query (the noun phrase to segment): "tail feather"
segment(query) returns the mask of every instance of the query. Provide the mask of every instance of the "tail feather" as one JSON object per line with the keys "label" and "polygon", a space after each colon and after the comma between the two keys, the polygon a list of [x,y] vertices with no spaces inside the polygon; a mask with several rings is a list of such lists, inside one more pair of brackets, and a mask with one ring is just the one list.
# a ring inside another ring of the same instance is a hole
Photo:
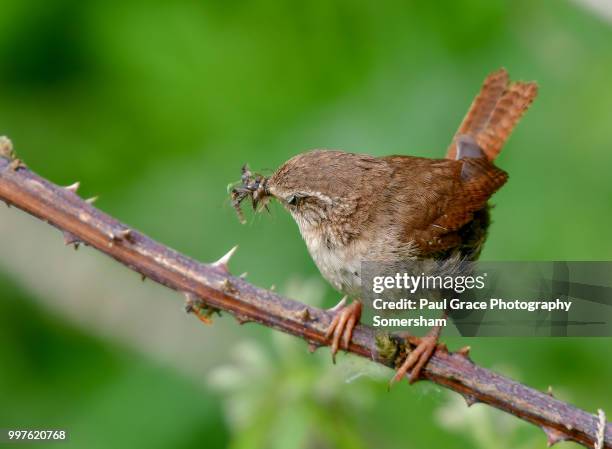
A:
{"label": "tail feather", "polygon": [[505,142],[520,119],[537,95],[537,87],[536,83],[515,82],[508,85],[508,75],[505,69],[500,69],[487,77],[478,95],[473,102],[448,149],[446,158],[457,159],[457,141],[460,136],[465,135],[473,137],[490,161],[494,160],[500,152]]}
{"label": "tail feather", "polygon": [[494,160],[501,151],[503,146],[518,122],[534,100],[537,94],[537,85],[533,83],[516,82],[511,84],[499,101],[494,110],[485,129],[476,136],[476,140],[486,154],[489,160]]}
{"label": "tail feather", "polygon": [[499,100],[503,94],[508,84],[509,80],[507,71],[502,68],[488,75],[484,82],[479,93],[475,98],[472,103],[448,149],[447,158],[454,159],[457,157],[457,138],[462,135],[476,136],[479,132],[483,130],[490,116]]}

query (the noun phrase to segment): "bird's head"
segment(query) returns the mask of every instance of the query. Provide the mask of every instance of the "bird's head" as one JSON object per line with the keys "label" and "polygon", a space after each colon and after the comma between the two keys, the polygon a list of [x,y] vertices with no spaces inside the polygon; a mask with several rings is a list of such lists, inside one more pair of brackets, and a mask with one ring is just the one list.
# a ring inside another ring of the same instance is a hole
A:
{"label": "bird's head", "polygon": [[268,201],[273,198],[280,202],[291,214],[301,228],[321,225],[327,222],[338,222],[352,214],[361,202],[367,199],[363,197],[364,181],[368,171],[376,166],[376,159],[370,156],[327,150],[315,150],[297,155],[286,162],[268,178],[253,173],[245,166],[243,172],[241,185],[232,189],[233,204],[241,217],[240,203],[246,198],[250,199],[255,210],[260,210],[266,206]]}

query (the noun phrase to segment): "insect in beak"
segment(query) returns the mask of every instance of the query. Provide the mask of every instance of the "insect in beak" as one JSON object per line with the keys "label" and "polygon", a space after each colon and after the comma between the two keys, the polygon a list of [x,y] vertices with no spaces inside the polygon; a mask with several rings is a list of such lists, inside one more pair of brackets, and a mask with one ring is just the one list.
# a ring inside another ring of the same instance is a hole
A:
{"label": "insect in beak", "polygon": [[246,221],[241,208],[241,203],[248,197],[251,201],[253,210],[257,211],[260,204],[269,212],[267,201],[269,194],[266,187],[267,179],[261,175],[252,173],[246,164],[242,167],[241,184],[232,188],[231,192],[232,206],[236,211],[240,221],[243,225]]}

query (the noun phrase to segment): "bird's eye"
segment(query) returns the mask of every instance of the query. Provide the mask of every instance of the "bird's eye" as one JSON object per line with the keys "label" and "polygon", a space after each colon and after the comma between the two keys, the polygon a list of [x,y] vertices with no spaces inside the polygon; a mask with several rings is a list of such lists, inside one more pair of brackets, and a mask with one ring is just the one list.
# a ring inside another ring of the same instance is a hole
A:
{"label": "bird's eye", "polygon": [[293,206],[297,205],[298,199],[296,195],[292,195],[288,197],[287,198],[286,200],[288,204]]}

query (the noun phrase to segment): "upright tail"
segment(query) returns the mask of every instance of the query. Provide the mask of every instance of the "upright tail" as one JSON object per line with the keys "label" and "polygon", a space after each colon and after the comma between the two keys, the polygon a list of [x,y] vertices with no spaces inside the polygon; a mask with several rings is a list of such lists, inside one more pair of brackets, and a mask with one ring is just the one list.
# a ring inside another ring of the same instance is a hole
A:
{"label": "upright tail", "polygon": [[454,137],[448,149],[446,157],[455,160],[458,156],[458,142],[462,136],[468,136],[475,140],[490,161],[494,160],[501,151],[503,146],[514,128],[533,101],[537,95],[537,85],[533,82],[509,82],[508,72],[502,68],[490,74],[485,80],[480,92],[473,101],[469,110]]}

